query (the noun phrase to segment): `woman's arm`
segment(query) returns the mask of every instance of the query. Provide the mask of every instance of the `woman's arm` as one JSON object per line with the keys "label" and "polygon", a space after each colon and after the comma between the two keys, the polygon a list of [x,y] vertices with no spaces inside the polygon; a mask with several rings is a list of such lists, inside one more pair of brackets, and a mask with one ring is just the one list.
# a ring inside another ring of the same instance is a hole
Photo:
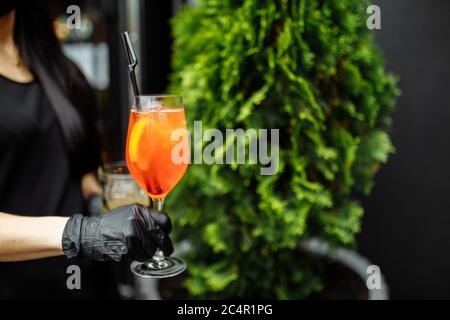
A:
{"label": "woman's arm", "polygon": [[47,257],[62,255],[63,253],[61,239],[68,217],[29,217],[13,215],[4,213],[0,213],[0,261],[19,261],[37,259]]}
{"label": "woman's arm", "polygon": [[117,208],[101,216],[87,217],[80,214],[76,214],[69,217],[29,217],[0,213],[0,261],[23,261],[61,255],[65,255],[69,259],[80,257],[102,261],[120,261],[123,255],[127,255],[134,260],[145,261],[151,257],[158,247],[167,255],[171,254],[173,250],[172,243],[168,235],[171,229],[170,219],[165,214],[138,204],[133,204]]}

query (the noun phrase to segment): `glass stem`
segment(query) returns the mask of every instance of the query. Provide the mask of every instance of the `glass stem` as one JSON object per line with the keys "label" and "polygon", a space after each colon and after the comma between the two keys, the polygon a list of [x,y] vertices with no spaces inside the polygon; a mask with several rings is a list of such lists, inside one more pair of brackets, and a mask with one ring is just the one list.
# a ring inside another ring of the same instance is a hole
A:
{"label": "glass stem", "polygon": [[[156,262],[159,268],[162,268],[167,267],[164,254],[160,248],[157,248],[152,258],[152,260]],[[153,207],[159,211],[162,211],[163,209],[164,202],[164,198],[161,198],[153,200]]]}
{"label": "glass stem", "polygon": [[163,209],[164,202],[164,198],[161,198],[153,200],[153,207],[159,211],[162,211]]}

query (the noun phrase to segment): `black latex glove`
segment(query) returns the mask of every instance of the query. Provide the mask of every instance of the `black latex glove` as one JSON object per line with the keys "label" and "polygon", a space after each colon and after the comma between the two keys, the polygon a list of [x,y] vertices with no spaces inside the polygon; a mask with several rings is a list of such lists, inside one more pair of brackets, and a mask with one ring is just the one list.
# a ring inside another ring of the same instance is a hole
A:
{"label": "black latex glove", "polygon": [[83,257],[100,261],[120,261],[123,255],[128,255],[133,259],[140,261],[145,261],[152,257],[156,249],[159,248],[168,256],[173,252],[172,244],[168,234],[171,230],[171,223],[167,215],[161,213],[154,209],[150,209],[142,205],[134,204],[117,208],[104,215],[92,217],[86,217],[80,214],[72,215],[66,224],[63,234],[62,240],[63,250],[67,258],[72,260],[78,257]]}

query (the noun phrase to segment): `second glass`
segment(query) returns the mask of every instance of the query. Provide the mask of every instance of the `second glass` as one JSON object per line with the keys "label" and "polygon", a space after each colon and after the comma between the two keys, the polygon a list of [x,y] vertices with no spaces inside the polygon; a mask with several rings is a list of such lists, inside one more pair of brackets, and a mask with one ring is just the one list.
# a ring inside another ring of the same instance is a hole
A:
{"label": "second glass", "polygon": [[[129,171],[141,188],[146,191],[152,200],[154,208],[162,212],[165,197],[181,179],[187,168],[190,156],[189,151],[189,143],[182,97],[173,95],[141,95],[135,96],[131,110],[128,129],[126,153],[126,160]],[[134,261],[131,265],[132,272],[138,276],[153,278],[164,278],[178,275],[186,269],[186,265],[181,259],[174,257],[165,257],[159,248],[151,260],[144,262]]]}
{"label": "second glass", "polygon": [[150,201],[147,193],[140,188],[130,174],[125,161],[120,161],[118,162],[113,162],[107,163],[98,169],[98,175],[102,190],[102,214],[122,206],[135,203],[139,203],[146,206],[150,206]]}

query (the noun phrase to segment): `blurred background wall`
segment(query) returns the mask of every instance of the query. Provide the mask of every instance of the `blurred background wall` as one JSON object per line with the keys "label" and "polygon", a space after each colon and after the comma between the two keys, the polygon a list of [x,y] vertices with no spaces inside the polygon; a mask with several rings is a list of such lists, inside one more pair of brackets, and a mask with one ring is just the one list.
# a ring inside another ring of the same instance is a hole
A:
{"label": "blurred background wall", "polygon": [[375,32],[377,39],[385,54],[388,69],[399,76],[402,94],[398,101],[392,134],[393,142],[397,150],[376,177],[376,184],[371,196],[363,201],[366,211],[359,240],[359,250],[381,268],[391,288],[391,298],[450,298],[450,123],[450,0],[378,0],[373,2],[381,7],[382,29]]}

